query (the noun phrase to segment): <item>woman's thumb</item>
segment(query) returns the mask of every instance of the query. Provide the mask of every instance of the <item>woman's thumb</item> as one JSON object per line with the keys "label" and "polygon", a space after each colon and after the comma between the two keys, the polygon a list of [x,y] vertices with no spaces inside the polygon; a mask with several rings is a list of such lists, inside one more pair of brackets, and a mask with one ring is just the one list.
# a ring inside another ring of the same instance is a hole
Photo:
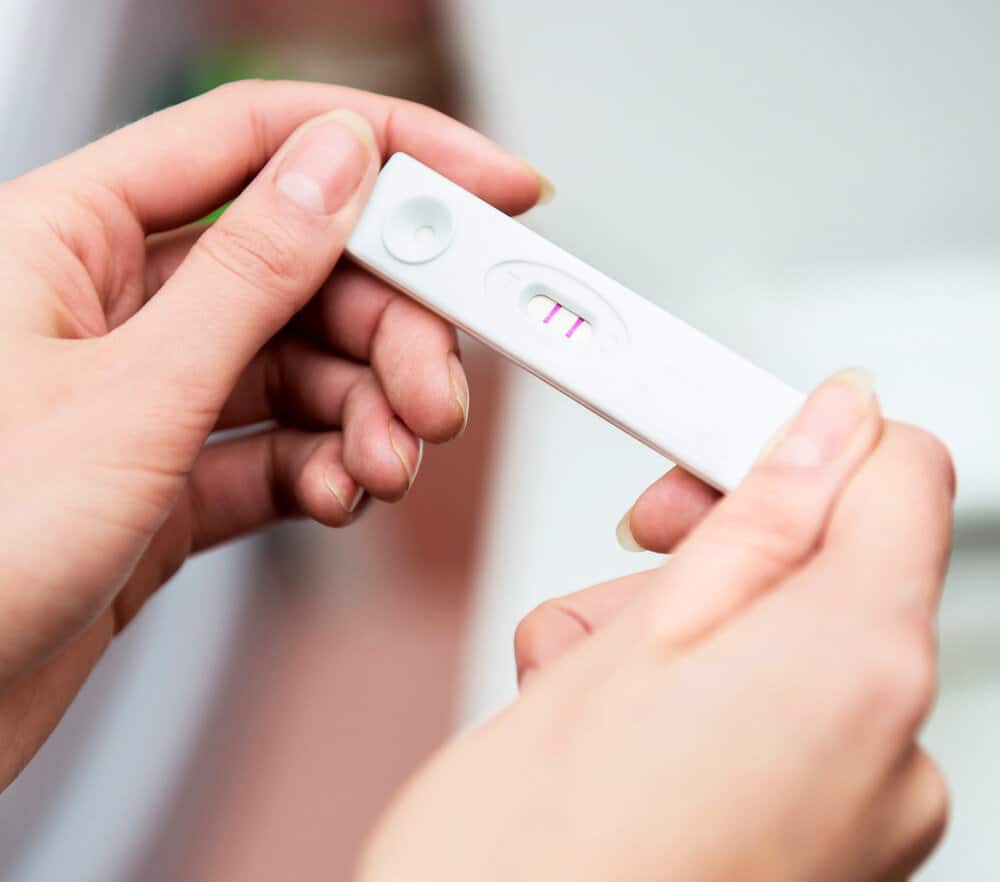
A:
{"label": "woman's thumb", "polygon": [[296,130],[215,224],[207,229],[163,288],[120,330],[142,353],[141,360],[171,388],[208,398],[199,404],[220,407],[250,359],[306,303],[331,272],[370,193],[380,166],[380,155],[371,127],[363,117],[346,110],[337,110],[311,120]]}

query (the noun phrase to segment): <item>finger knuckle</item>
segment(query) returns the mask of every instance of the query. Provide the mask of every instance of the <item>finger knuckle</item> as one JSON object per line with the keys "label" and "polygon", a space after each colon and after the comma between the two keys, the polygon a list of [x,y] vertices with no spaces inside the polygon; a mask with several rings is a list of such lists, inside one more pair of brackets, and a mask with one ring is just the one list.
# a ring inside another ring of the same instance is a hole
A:
{"label": "finger knuckle", "polygon": [[526,615],[517,626],[514,639],[515,655],[519,667],[539,667],[545,662],[546,646],[550,647],[552,632],[561,632],[567,625],[586,634],[587,630],[576,616],[569,612],[564,598],[553,598],[543,602]]}
{"label": "finger knuckle", "polygon": [[918,824],[917,835],[929,852],[943,836],[947,826],[951,808],[951,795],[947,780],[939,765],[929,757],[925,759],[925,774],[926,778],[920,807],[921,817]]}
{"label": "finger knuckle", "polygon": [[953,458],[950,449],[939,437],[927,432],[921,432],[923,449],[923,458],[926,464],[926,469],[933,477],[939,487],[943,488],[945,496],[950,500],[954,498],[956,490],[956,472]]}
{"label": "finger knuckle", "polygon": [[214,95],[217,95],[226,99],[248,98],[267,84],[266,80],[251,77],[230,81],[214,87],[211,91]]}
{"label": "finger knuckle", "polygon": [[537,666],[541,659],[541,652],[542,636],[544,629],[544,621],[551,615],[552,601],[546,601],[529,612],[517,625],[514,635],[514,649],[516,662],[519,668]]}
{"label": "finger knuckle", "polygon": [[858,679],[861,697],[860,711],[867,719],[881,719],[892,736],[912,737],[923,721],[933,703],[937,687],[937,674],[934,650],[930,639],[914,634],[909,633],[892,637],[884,636],[871,640],[862,655]]}
{"label": "finger knuckle", "polygon": [[922,479],[922,485],[949,502],[954,498],[956,487],[956,473],[952,455],[947,445],[938,436],[915,426],[905,425],[896,427],[900,434],[903,448],[903,455],[908,463],[908,471],[920,475]]}
{"label": "finger knuckle", "polygon": [[731,497],[728,505],[716,522],[717,538],[724,547],[742,546],[756,558],[779,568],[785,568],[799,562],[808,549],[812,535],[807,518],[789,502],[789,495],[778,494],[756,494],[752,499]]}
{"label": "finger knuckle", "polygon": [[273,224],[255,229],[235,226],[219,225],[199,239],[198,246],[204,255],[228,274],[236,277],[254,288],[278,289],[282,290],[295,288],[302,280],[301,264],[289,235],[279,225]]}

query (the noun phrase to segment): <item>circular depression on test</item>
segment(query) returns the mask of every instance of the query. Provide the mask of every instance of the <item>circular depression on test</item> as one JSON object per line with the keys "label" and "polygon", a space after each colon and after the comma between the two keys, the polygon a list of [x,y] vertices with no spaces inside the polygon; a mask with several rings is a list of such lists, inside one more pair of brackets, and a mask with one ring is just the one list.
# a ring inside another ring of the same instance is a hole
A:
{"label": "circular depression on test", "polygon": [[425,263],[437,257],[449,247],[454,236],[455,228],[451,213],[441,201],[429,196],[415,196],[404,201],[394,208],[383,228],[383,241],[387,250],[397,259],[406,263]]}

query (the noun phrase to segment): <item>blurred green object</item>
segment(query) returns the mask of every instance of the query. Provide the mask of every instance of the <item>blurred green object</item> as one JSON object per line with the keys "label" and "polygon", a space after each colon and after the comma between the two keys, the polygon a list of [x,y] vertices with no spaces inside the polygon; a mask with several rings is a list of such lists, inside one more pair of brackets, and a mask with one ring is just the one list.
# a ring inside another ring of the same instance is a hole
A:
{"label": "blurred green object", "polygon": [[[159,106],[164,107],[187,100],[226,83],[248,78],[263,79],[292,78],[292,72],[277,54],[259,45],[247,43],[214,47],[184,64],[164,94]],[[230,203],[226,203],[204,218],[202,222],[214,222],[223,212]]]}
{"label": "blurred green object", "polygon": [[205,92],[225,83],[247,78],[278,79],[291,76],[291,72],[287,64],[283,62],[277,54],[260,45],[248,43],[216,47],[208,51],[185,66],[179,85],[182,92],[180,101]]}

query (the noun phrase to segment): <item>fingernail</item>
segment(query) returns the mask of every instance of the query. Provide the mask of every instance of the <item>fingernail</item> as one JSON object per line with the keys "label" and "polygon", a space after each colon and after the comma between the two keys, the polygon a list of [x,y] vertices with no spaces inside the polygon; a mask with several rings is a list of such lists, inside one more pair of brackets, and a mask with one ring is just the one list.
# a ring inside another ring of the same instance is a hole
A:
{"label": "fingernail", "polygon": [[416,438],[395,418],[391,418],[389,425],[390,442],[395,453],[404,468],[408,481],[408,487],[412,487],[419,470],[423,454],[423,439]]}
{"label": "fingernail", "polygon": [[633,511],[630,508],[620,520],[616,528],[616,536],[618,543],[622,549],[631,552],[640,552],[645,550],[636,541],[631,530],[630,520]]}
{"label": "fingernail", "polygon": [[417,456],[415,465],[413,469],[413,479],[411,480],[411,484],[418,474],[421,466],[424,453],[424,444],[423,439],[417,438]]}
{"label": "fingernail", "polygon": [[761,458],[769,464],[802,468],[815,468],[830,463],[846,450],[855,432],[869,412],[875,396],[873,378],[870,372],[862,368],[851,368],[835,374],[818,387],[809,397],[799,413]]}
{"label": "fingernail", "polygon": [[376,152],[374,137],[367,120],[349,111],[337,110],[309,123],[294,138],[279,166],[276,181],[276,188],[305,211],[322,215],[331,215],[343,208],[358,189]]}
{"label": "fingernail", "polygon": [[448,353],[448,366],[453,396],[462,414],[462,425],[456,437],[460,436],[465,430],[468,422],[469,412],[469,390],[464,371],[458,358],[455,353]]}
{"label": "fingernail", "polygon": [[364,494],[364,489],[356,485],[354,481],[347,476],[339,466],[329,464],[324,472],[324,482],[327,488],[346,512],[352,513],[360,502]]}
{"label": "fingernail", "polygon": [[535,205],[544,205],[549,203],[556,197],[556,191],[552,182],[545,176],[536,170],[534,170],[539,182],[539,190]]}

